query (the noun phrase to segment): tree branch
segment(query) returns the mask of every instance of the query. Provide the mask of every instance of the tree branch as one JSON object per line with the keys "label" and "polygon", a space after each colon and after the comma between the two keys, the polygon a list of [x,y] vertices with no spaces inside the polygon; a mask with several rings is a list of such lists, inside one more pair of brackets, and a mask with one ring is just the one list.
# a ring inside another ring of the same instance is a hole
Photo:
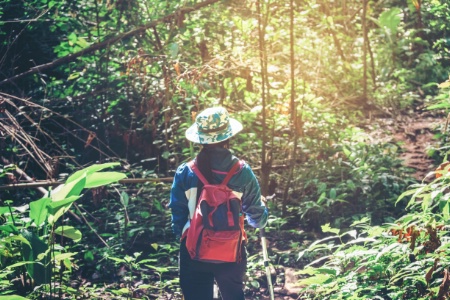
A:
{"label": "tree branch", "polygon": [[27,71],[6,79],[0,82],[0,86],[1,86],[9,82],[14,82],[14,81],[29,75],[38,73],[50,69],[60,66],[73,61],[79,57],[107,47],[110,45],[114,44],[121,40],[138,34],[161,23],[168,22],[182,14],[186,14],[212,4],[219,2],[221,0],[207,0],[190,7],[185,7],[179,9],[173,13],[151,22],[137,28],[121,34],[117,36],[92,45],[91,46],[80,51],[55,60],[51,62],[33,67]]}

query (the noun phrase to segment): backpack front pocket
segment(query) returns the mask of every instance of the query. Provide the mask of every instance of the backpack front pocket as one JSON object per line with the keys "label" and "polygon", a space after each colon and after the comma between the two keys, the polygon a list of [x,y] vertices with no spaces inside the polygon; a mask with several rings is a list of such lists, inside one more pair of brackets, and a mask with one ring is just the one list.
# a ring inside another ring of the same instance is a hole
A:
{"label": "backpack front pocket", "polygon": [[204,229],[201,243],[199,246],[198,256],[199,260],[213,262],[237,262],[240,252],[241,233],[239,230],[225,231],[215,231],[207,229]]}

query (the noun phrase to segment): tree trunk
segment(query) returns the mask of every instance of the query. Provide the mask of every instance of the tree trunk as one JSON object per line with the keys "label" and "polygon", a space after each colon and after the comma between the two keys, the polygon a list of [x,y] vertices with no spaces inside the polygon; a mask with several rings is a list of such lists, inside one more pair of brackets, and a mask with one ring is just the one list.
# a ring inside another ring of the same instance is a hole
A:
{"label": "tree trunk", "polygon": [[366,102],[367,102],[367,42],[367,29],[366,22],[367,8],[367,4],[368,0],[363,0],[363,11],[362,20],[363,40],[363,96]]}

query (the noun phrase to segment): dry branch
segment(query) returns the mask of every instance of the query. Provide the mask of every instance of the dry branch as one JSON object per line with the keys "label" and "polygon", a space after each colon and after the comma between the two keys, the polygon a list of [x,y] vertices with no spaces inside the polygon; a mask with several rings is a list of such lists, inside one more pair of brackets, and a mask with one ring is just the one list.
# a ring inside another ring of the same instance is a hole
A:
{"label": "dry branch", "polygon": [[[64,157],[72,158],[55,140],[52,135],[44,131],[41,127],[37,125],[41,121],[35,121],[12,101],[11,99],[19,101],[30,107],[43,110],[55,115],[74,125],[83,131],[89,133],[89,135],[95,134],[81,125],[74,121],[72,119],[38,104],[32,102],[26,99],[24,99],[11,95],[0,92],[0,101],[4,101],[16,109],[23,116],[31,123],[36,125],[37,130],[53,142],[53,145],[57,146],[59,150],[63,153]],[[52,121],[64,130],[68,134],[80,141],[84,142],[86,140],[82,139],[55,120]],[[112,158],[106,153],[99,148],[90,143],[89,146],[90,147],[106,157]],[[106,148],[116,157],[118,156],[110,147],[95,136],[98,142]],[[80,166],[76,160],[72,159],[72,161],[75,165]],[[2,128],[0,122],[0,134]],[[37,146],[32,147],[36,148]],[[50,178],[52,175],[49,175]]]}
{"label": "dry branch", "polygon": [[55,60],[51,62],[33,67],[27,71],[6,79],[0,82],[0,86],[32,74],[40,73],[40,72],[60,66],[73,61],[79,57],[107,47],[121,40],[141,33],[162,23],[168,22],[187,13],[192,12],[209,5],[219,2],[219,0],[207,0],[190,7],[184,7],[179,9],[173,13],[151,22],[137,28],[121,34],[117,36],[95,44],[80,51]]}

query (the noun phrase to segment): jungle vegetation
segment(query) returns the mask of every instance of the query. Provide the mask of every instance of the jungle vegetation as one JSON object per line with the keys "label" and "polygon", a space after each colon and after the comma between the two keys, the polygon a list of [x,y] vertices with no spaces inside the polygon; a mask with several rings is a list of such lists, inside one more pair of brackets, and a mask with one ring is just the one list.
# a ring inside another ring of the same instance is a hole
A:
{"label": "jungle vegetation", "polygon": [[[234,153],[249,162],[258,177],[271,213],[267,233],[276,294],[281,295],[285,267],[297,270],[299,290],[293,299],[448,299],[450,284],[450,264],[448,142],[450,19],[450,4],[445,0],[203,0],[166,1],[162,0],[0,0],[0,299],[182,299],[177,277],[177,243],[170,229],[170,212],[167,208],[172,177],[178,165],[193,158],[199,149],[183,137],[196,112],[213,105],[222,105],[244,124],[244,132],[231,140]],[[425,112],[441,121],[433,130],[433,142],[423,154],[434,162],[430,172],[418,180],[402,161],[403,143],[392,138],[393,133],[379,124],[388,121],[415,120]],[[263,299],[267,295],[257,231],[248,227],[250,255],[246,294],[249,299]]]}

